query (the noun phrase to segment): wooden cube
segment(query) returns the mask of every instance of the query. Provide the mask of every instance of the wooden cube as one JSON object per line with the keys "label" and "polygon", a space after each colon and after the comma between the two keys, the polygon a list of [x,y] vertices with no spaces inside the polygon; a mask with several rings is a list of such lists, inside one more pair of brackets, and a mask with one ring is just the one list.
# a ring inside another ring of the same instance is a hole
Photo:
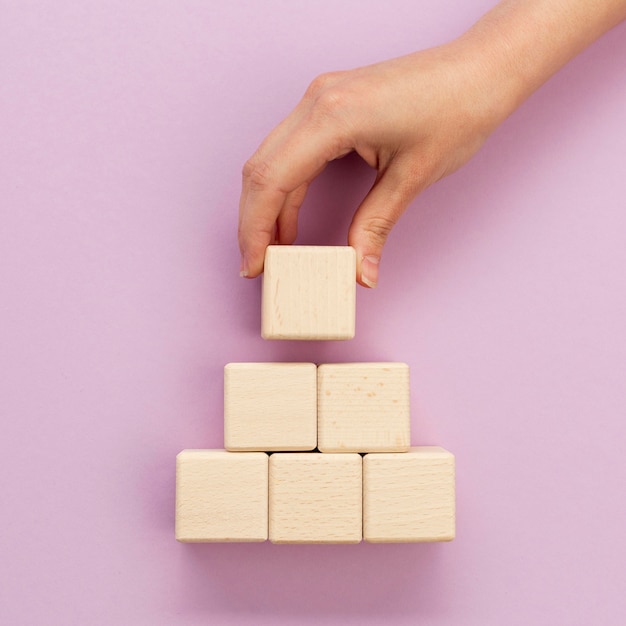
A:
{"label": "wooden cube", "polygon": [[224,369],[224,398],[225,420],[224,425],[225,449],[232,451],[292,451],[313,450],[317,443],[317,369],[314,363],[229,363]]}
{"label": "wooden cube", "polygon": [[268,246],[265,257],[262,296],[262,336],[267,339],[342,340],[353,338],[355,333],[356,258],[354,249],[350,247],[310,246]]}
{"label": "wooden cube", "polygon": [[408,453],[366,454],[363,459],[364,539],[368,542],[428,542],[453,540],[455,535],[455,465],[453,455],[441,447],[413,447]]}
{"label": "wooden cube", "polygon": [[268,536],[268,455],[264,453],[233,453],[222,450],[184,450],[177,455],[176,472],[176,539],[182,542],[264,542]]}
{"label": "wooden cube", "polygon": [[270,458],[269,523],[269,539],[274,543],[359,543],[362,539],[362,458],[359,454],[275,453]]}
{"label": "wooden cube", "polygon": [[408,365],[401,363],[346,363],[320,365],[318,369],[318,447],[323,452],[406,452],[410,446],[410,415],[409,370]]}

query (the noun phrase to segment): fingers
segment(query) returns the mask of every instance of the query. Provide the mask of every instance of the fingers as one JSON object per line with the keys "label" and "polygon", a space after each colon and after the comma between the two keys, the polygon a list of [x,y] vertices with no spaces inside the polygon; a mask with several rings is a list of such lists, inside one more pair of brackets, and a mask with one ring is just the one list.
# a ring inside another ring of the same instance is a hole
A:
{"label": "fingers", "polygon": [[280,244],[292,244],[296,240],[297,234],[297,220],[299,210],[303,202],[308,188],[308,184],[303,184],[291,193],[287,195],[282,209],[278,217],[277,226],[277,242]]}
{"label": "fingers", "polygon": [[242,255],[242,275],[253,278],[262,272],[265,248],[270,244],[277,221],[280,243],[295,240],[297,212],[304,198],[308,184],[329,162],[349,152],[351,148],[342,131],[334,123],[320,124],[315,115],[307,115],[283,140],[263,153],[258,153],[243,167],[244,187],[240,207],[239,232],[239,243]]}
{"label": "fingers", "polygon": [[392,163],[389,168],[380,174],[372,188],[355,213],[349,230],[348,243],[355,248],[357,257],[357,280],[362,286],[374,288],[378,282],[379,266],[384,245],[390,232],[410,202],[424,187],[421,177],[408,177],[406,168],[398,163]]}
{"label": "fingers", "polygon": [[242,256],[241,274],[253,278],[262,271],[265,248],[276,238],[279,243],[293,243],[297,233],[297,214],[306,194],[308,183],[320,173],[329,161],[344,155],[352,149],[348,142],[344,141],[345,134],[333,118],[333,111],[323,93],[339,80],[341,72],[323,74],[314,80],[293,112],[271,132],[244,167],[239,212],[239,244]]}
{"label": "fingers", "polygon": [[[300,105],[286,118],[266,137],[253,156],[244,166],[242,176],[242,190],[239,203],[239,234],[241,254],[241,260],[240,275],[245,276],[257,276],[249,268],[247,253],[254,258],[271,243],[276,239],[277,225],[276,221],[277,213],[285,202],[277,199],[275,204],[270,206],[270,213],[265,216],[261,214],[258,222],[251,221],[250,216],[246,214],[247,201],[255,163],[262,163],[265,156],[275,151],[298,124],[303,116]],[[246,220],[246,242],[247,254],[241,243],[242,221]]]}

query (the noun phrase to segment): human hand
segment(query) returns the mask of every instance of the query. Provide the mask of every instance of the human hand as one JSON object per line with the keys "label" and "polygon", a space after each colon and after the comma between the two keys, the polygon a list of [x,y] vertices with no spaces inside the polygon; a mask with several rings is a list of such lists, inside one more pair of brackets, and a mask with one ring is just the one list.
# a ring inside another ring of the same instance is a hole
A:
{"label": "human hand", "polygon": [[330,162],[355,150],[377,173],[376,182],[356,211],[348,235],[348,243],[357,251],[357,281],[372,288],[378,282],[378,267],[384,244],[390,231],[413,198],[429,185],[455,170],[475,153],[502,117],[487,86],[484,68],[455,43],[355,70],[325,74],[314,80],[295,110],[268,136],[244,167],[240,211],[239,234],[243,275],[254,277],[262,271],[265,247],[271,243],[291,244],[296,238],[298,212],[310,183]]}
{"label": "human hand", "polygon": [[322,172],[328,162],[355,151],[377,172],[375,183],[354,214],[347,239],[357,252],[357,279],[364,287],[377,285],[379,264],[387,236],[410,202],[426,187],[460,167],[478,150],[492,130],[552,74],[604,32],[626,17],[626,0],[606,0],[599,5],[583,0],[504,0],[460,38],[442,46],[359,69],[325,74],[315,79],[294,111],[270,133],[244,167],[239,216],[239,244],[242,256],[241,275],[253,278],[262,272],[265,248],[271,243],[291,244],[296,238],[298,212],[311,181]]}

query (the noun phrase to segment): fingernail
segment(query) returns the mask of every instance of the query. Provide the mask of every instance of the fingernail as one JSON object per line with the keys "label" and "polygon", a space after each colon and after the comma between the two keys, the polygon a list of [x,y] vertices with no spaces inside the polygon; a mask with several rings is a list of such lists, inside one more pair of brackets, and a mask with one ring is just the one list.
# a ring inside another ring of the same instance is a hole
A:
{"label": "fingernail", "polygon": [[362,259],[361,266],[361,281],[370,288],[374,288],[377,286],[380,258],[375,256],[366,256]]}
{"label": "fingernail", "polygon": [[240,274],[239,272],[240,277],[247,277],[249,273],[248,264],[245,255],[242,255],[241,259],[240,270]]}

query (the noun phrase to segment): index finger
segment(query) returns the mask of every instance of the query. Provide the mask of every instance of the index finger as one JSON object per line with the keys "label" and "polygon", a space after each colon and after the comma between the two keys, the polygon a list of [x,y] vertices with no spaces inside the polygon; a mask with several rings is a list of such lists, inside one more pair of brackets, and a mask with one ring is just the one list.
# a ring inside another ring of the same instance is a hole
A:
{"label": "index finger", "polygon": [[239,219],[239,243],[242,256],[242,275],[253,278],[262,272],[265,250],[272,240],[276,223],[289,194],[312,180],[323,170],[327,163],[348,153],[353,148],[334,124],[317,125],[307,116],[284,139],[263,155],[256,155],[247,162],[243,172],[245,194],[242,198]]}

